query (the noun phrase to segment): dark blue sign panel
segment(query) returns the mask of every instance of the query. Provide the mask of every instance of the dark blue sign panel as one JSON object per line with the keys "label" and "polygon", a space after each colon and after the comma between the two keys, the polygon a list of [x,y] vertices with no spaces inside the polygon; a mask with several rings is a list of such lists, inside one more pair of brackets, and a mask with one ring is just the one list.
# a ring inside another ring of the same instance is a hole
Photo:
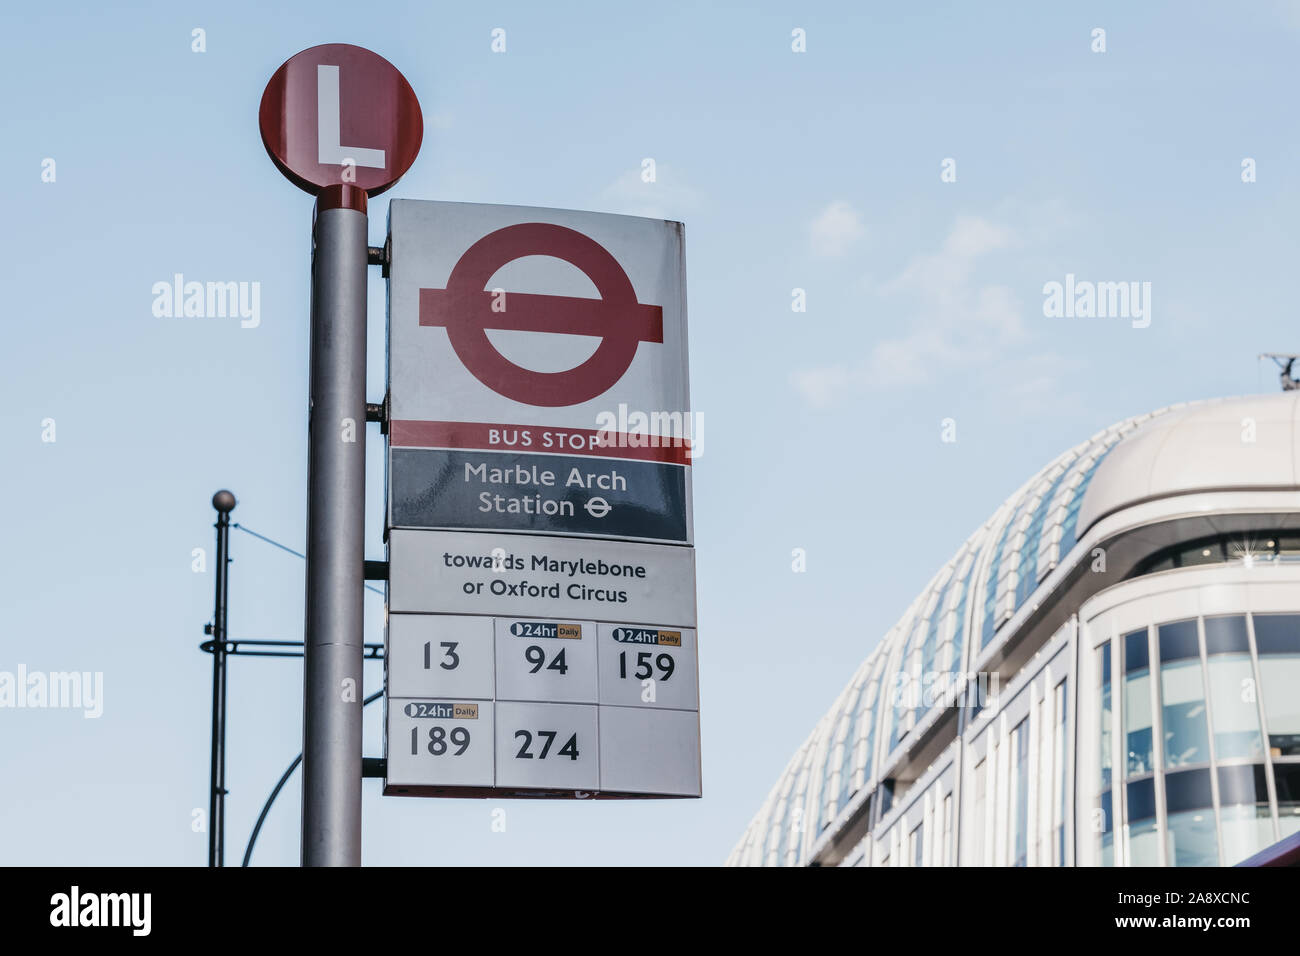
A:
{"label": "dark blue sign panel", "polygon": [[683,543],[688,542],[685,465],[594,457],[463,450],[391,448],[389,487],[392,527],[537,532],[640,538]]}

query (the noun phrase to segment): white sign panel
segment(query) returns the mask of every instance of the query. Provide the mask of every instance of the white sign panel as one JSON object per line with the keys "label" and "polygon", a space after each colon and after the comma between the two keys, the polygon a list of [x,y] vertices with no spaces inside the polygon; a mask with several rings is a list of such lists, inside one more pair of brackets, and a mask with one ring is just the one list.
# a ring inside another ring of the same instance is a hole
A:
{"label": "white sign panel", "polygon": [[387,778],[411,786],[469,787],[492,787],[494,779],[494,708],[488,703],[447,700],[409,700],[390,697],[387,701]]}
{"label": "white sign panel", "polygon": [[600,789],[617,792],[687,796],[698,796],[700,792],[699,718],[698,712],[618,707],[602,707],[600,725],[601,748]]}
{"label": "white sign panel", "polygon": [[517,619],[496,619],[496,676],[498,700],[597,703],[597,628],[594,622]]}
{"label": "white sign panel", "polygon": [[493,626],[490,618],[463,616],[391,614],[389,619],[386,656],[387,692],[393,698],[445,698],[491,700],[494,696]]}
{"label": "white sign panel", "polygon": [[600,673],[599,680],[599,702],[603,704],[698,710],[697,657],[695,631],[691,629],[670,629],[640,625],[600,624],[598,628]]}
{"label": "white sign panel", "polygon": [[524,535],[392,530],[389,536],[389,611],[398,612],[505,615],[631,623],[652,620],[667,626],[692,627],[696,625],[694,551],[690,548],[571,538],[553,538]]}
{"label": "white sign panel", "polygon": [[581,433],[597,429],[597,416],[624,408],[623,423],[631,432],[633,412],[641,412],[661,437],[671,437],[672,420],[661,416],[650,422],[650,412],[683,413],[689,409],[683,238],[681,223],[558,209],[403,200],[390,202],[391,261],[389,275],[391,423],[466,423],[529,428],[530,444],[521,436],[502,435],[497,446],[549,453],[593,454]]}
{"label": "white sign panel", "polygon": [[681,223],[565,210],[396,200],[390,204],[389,323],[389,523],[390,527],[514,531],[690,543],[690,482],[691,440],[698,430],[689,407],[683,240]]}
{"label": "white sign panel", "polygon": [[390,205],[387,472],[388,610],[385,793],[447,796],[540,795],[576,797],[700,796],[696,604],[690,473],[701,433],[689,405],[683,230],[677,222],[561,210],[395,200]]}
{"label": "white sign panel", "polygon": [[501,702],[497,704],[496,747],[498,757],[497,788],[537,788],[592,792],[599,789],[598,731],[597,708],[591,705]]}
{"label": "white sign panel", "polygon": [[[451,796],[534,792],[578,798],[613,796],[700,796],[696,645],[694,630],[578,621],[396,613],[389,619],[389,716],[385,741],[389,759],[385,793]],[[479,699],[402,698],[397,693],[417,693],[432,685],[444,691],[454,687]],[[480,699],[490,683],[496,699]]]}

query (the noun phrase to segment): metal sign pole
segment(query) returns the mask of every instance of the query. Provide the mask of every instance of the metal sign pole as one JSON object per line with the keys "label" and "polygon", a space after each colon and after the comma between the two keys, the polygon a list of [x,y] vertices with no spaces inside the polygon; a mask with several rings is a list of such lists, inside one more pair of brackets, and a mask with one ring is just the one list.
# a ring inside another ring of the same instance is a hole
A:
{"label": "metal sign pole", "polygon": [[[269,157],[288,180],[317,197],[313,224],[306,600],[304,647],[304,708],[302,862],[304,866],[361,865],[362,701],[366,395],[366,305],[368,249],[367,197],[390,189],[413,164],[422,141],[423,121],[418,101],[408,82],[393,65],[374,52],[349,44],[323,44],[304,50],[284,62],[267,83],[259,108],[259,129]],[[368,111],[364,145],[344,120],[345,104]]]}
{"label": "metal sign pole", "polygon": [[366,392],[366,308],[368,235],[365,191],[347,184],[324,187],[317,197],[313,234],[310,354],[309,452],[305,636],[302,855],[303,866],[359,866],[361,861],[362,697]]}
{"label": "metal sign pole", "polygon": [[227,616],[230,513],[236,505],[236,498],[229,490],[220,490],[212,497],[212,505],[217,512],[216,531],[216,562],[214,616],[211,631],[213,642],[213,678],[210,799],[208,821],[209,842],[208,867],[222,867],[224,863],[225,734],[227,655]]}

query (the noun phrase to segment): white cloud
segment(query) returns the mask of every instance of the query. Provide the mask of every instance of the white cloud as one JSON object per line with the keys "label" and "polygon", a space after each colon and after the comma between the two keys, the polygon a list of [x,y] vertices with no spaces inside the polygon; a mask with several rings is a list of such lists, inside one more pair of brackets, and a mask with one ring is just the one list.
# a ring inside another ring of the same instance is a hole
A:
{"label": "white cloud", "polygon": [[838,256],[843,254],[851,244],[865,234],[865,229],[858,214],[849,203],[843,200],[834,200],[810,223],[809,232],[813,251],[820,256]]}
{"label": "white cloud", "polygon": [[797,370],[790,374],[791,382],[810,404],[821,407],[832,404],[844,390],[852,384],[848,370],[841,366],[827,366],[827,367]]}
{"label": "white cloud", "polygon": [[1300,29],[1300,0],[1276,0],[1275,7],[1279,18],[1285,27],[1292,30]]}
{"label": "white cloud", "polygon": [[879,300],[873,307],[881,313],[910,313],[906,334],[878,342],[863,360],[795,371],[790,382],[811,405],[826,406],[855,390],[921,385],[932,381],[954,369],[992,362],[1025,337],[1020,302],[1009,287],[992,283],[980,284],[978,268],[983,257],[1016,244],[1017,238],[1013,230],[978,217],[959,217],[937,252],[918,255],[895,277],[879,287]]}

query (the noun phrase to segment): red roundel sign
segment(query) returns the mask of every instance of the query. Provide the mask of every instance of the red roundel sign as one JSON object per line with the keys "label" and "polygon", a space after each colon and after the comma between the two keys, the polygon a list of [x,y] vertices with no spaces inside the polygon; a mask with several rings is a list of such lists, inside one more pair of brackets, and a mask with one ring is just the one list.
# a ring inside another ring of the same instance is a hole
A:
{"label": "red roundel sign", "polygon": [[[663,307],[639,303],[630,280],[614,256],[593,239],[573,229],[546,223],[523,223],[496,230],[475,242],[454,265],[445,289],[421,288],[419,300],[419,326],[445,326],[451,346],[468,371],[485,385],[504,397],[533,406],[554,407],[578,405],[602,394],[620,380],[629,367],[641,342],[663,342]],[[502,355],[487,337],[487,329],[574,334],[599,337],[602,343],[586,361],[565,372],[543,372],[522,368]],[[533,254],[563,259],[584,272],[600,292],[600,299],[518,293],[495,294],[484,287],[504,264]]]}
{"label": "red roundel sign", "polygon": [[347,44],[325,44],[302,51],[285,62],[271,78],[262,97],[259,114],[260,134],[268,153],[281,172],[297,186],[315,195],[326,186],[348,183],[375,195],[391,187],[412,166],[421,146],[423,127],[421,109],[410,84],[390,62],[368,50]]}

